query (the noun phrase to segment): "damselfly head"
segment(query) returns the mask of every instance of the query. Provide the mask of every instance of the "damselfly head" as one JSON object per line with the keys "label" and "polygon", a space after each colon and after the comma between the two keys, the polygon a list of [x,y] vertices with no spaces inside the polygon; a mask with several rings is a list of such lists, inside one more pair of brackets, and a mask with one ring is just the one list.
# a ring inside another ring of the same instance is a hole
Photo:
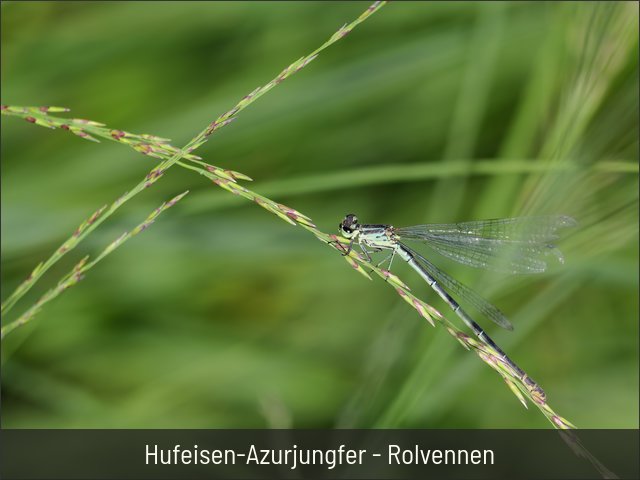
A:
{"label": "damselfly head", "polygon": [[348,214],[339,225],[339,230],[342,236],[346,238],[351,238],[358,229],[359,225],[356,215],[352,214]]}

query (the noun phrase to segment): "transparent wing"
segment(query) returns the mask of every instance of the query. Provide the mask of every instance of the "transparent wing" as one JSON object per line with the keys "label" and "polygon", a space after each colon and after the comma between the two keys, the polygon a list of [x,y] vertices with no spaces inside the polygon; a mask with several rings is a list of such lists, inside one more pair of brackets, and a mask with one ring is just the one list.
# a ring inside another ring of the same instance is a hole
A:
{"label": "transparent wing", "polygon": [[537,273],[545,271],[547,267],[546,257],[552,254],[558,261],[563,262],[562,255],[552,242],[558,238],[557,229],[576,225],[575,219],[567,216],[540,216],[467,222],[452,224],[429,224],[395,229],[395,233],[402,239],[423,241],[439,253],[460,263],[475,267],[510,273]]}
{"label": "transparent wing", "polygon": [[562,263],[563,260],[561,253],[551,244],[540,245],[500,241],[498,244],[495,240],[479,239],[474,243],[456,242],[452,240],[444,240],[436,237],[427,241],[428,245],[440,254],[460,263],[474,267],[516,274],[538,273],[546,271],[547,263],[545,257],[551,254]]}
{"label": "transparent wing", "polygon": [[400,232],[420,236],[426,233],[445,237],[464,238],[472,239],[477,238],[542,242],[552,241],[558,238],[556,232],[558,228],[575,226],[576,222],[572,217],[558,215],[542,216],[522,217],[465,222],[450,224],[428,224],[396,229]]}
{"label": "transparent wing", "polygon": [[459,302],[471,305],[486,317],[507,330],[513,330],[513,326],[503,313],[499,309],[468,287],[449,276],[417,252],[404,245],[403,245],[416,259],[427,272],[447,291],[454,296]]}

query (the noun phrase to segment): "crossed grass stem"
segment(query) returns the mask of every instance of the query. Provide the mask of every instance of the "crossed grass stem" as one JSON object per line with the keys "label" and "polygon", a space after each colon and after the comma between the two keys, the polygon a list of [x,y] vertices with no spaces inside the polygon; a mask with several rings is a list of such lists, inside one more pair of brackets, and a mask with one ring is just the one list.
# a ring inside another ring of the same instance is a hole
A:
{"label": "crossed grass stem", "polygon": [[[21,117],[31,123],[54,129],[60,128],[91,141],[97,141],[98,137],[123,143],[146,155],[162,159],[131,191],[125,193],[109,206],[102,207],[78,228],[70,238],[61,245],[48,260],[39,264],[29,276],[2,304],[2,314],[5,315],[51,266],[71,250],[121,206],[136,195],[153,184],[165,174],[166,170],[176,164],[205,176],[223,189],[252,201],[291,224],[298,225],[311,233],[319,240],[339,252],[352,268],[371,280],[368,271],[374,273],[388,284],[410,305],[433,326],[439,324],[466,349],[474,351],[481,359],[501,376],[509,388],[526,408],[528,399],[537,406],[554,427],[560,429],[575,428],[569,421],[556,414],[547,403],[546,395],[530,389],[520,376],[501,360],[500,355],[489,346],[471,337],[456,327],[432,307],[412,294],[407,286],[396,275],[372,264],[354,251],[346,252],[347,239],[320,231],[309,217],[288,206],[278,203],[239,184],[237,180],[252,180],[247,175],[207,164],[192,152],[205,143],[211,134],[235,120],[238,113],[281,82],[306,66],[323,50],[345,36],[356,26],[382,7],[387,2],[375,2],[355,21],[342,27],[315,51],[293,63],[266,85],[258,88],[242,99],[235,107],[218,117],[181,149],[171,146],[168,139],[150,135],[138,135],[120,130],[110,130],[103,124],[88,120],[53,117],[50,113],[65,112],[69,110],[59,107],[0,107],[1,114]],[[52,289],[17,320],[2,329],[3,336],[31,319],[44,304],[78,281],[84,273],[135,233],[124,235],[111,244],[93,261],[89,263],[84,259]],[[183,196],[167,202],[172,205]],[[156,212],[164,210],[165,203]]]}
{"label": "crossed grass stem", "polygon": [[[308,55],[291,64],[267,84],[256,89],[244,97],[231,109],[218,117],[180,149],[171,146],[166,139],[151,135],[136,135],[120,130],[108,130],[103,124],[89,120],[79,119],[63,120],[49,116],[48,113],[67,111],[65,107],[12,107],[4,105],[0,106],[0,114],[19,116],[29,122],[50,128],[62,128],[90,141],[99,141],[92,134],[104,138],[112,139],[125,143],[140,152],[164,160],[153,169],[131,190],[125,193],[108,207],[103,207],[91,216],[49,259],[39,264],[21,285],[2,303],[1,310],[2,315],[6,315],[22,296],[26,294],[48,269],[52,266],[126,202],[156,182],[171,167],[182,160],[198,161],[201,159],[191,153],[204,144],[215,131],[227,125],[236,119],[238,113],[276,86],[305,67],[317,57],[319,53],[348,34],[358,25],[367,19],[385,5],[386,1],[376,1],[370,6],[354,21],[341,27],[324,43]],[[210,178],[215,182],[235,181],[234,172],[228,171],[211,166],[205,166],[205,170],[197,170],[202,174]]]}

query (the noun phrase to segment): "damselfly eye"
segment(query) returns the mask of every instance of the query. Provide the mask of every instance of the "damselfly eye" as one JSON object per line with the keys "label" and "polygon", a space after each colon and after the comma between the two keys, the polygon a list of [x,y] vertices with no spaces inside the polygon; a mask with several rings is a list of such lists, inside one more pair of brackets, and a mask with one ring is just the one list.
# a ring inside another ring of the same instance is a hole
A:
{"label": "damselfly eye", "polygon": [[354,214],[348,214],[339,225],[339,230],[342,235],[349,238],[353,235],[354,231],[357,227],[358,224],[357,219]]}

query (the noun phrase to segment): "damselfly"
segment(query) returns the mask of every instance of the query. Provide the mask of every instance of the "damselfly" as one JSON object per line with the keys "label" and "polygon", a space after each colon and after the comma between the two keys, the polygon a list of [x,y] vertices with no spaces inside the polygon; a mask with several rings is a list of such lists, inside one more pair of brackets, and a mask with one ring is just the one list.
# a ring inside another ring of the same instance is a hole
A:
{"label": "damselfly", "polygon": [[544,390],[513,362],[487,334],[460,306],[451,294],[471,305],[488,318],[504,328],[512,330],[512,325],[501,311],[472,290],[445,273],[424,257],[403,243],[404,240],[423,242],[440,254],[455,261],[469,266],[514,274],[543,273],[547,267],[546,257],[553,256],[560,262],[564,261],[562,255],[552,242],[558,238],[557,229],[576,226],[575,220],[567,216],[546,216],[513,218],[466,222],[453,224],[429,224],[401,228],[380,224],[360,224],[356,216],[349,213],[339,225],[340,234],[351,241],[345,254],[349,253],[354,245],[358,244],[369,261],[371,252],[390,251],[390,255],[377,265],[389,260],[389,268],[396,254],[412,267],[474,333],[479,339],[498,353],[503,361],[517,374],[530,390],[534,390],[544,398]]}

